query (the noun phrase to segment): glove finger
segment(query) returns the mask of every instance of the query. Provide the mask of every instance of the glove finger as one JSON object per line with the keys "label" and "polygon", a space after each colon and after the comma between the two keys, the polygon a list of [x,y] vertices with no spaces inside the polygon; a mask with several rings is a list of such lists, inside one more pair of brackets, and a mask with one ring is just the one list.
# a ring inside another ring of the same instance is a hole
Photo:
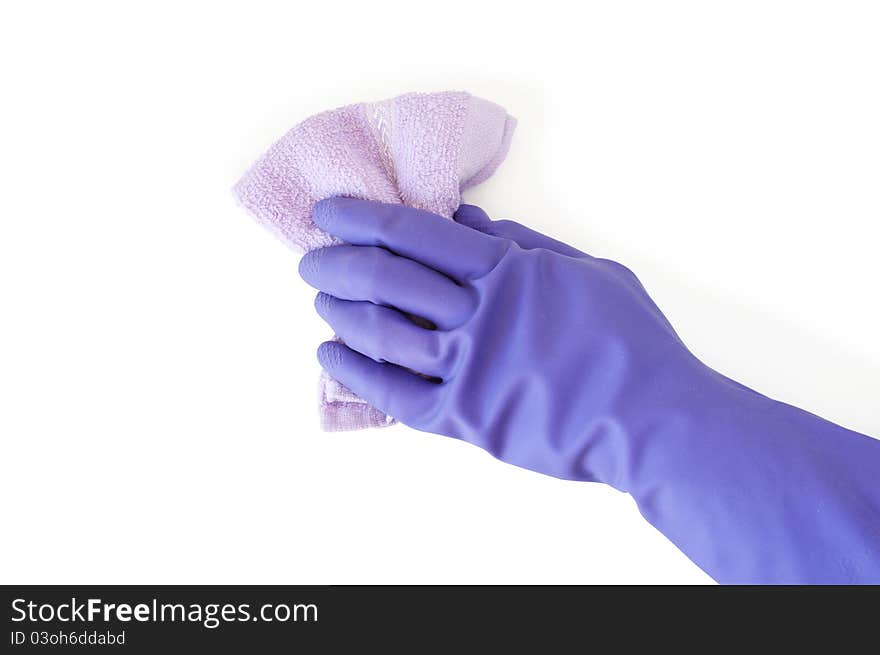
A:
{"label": "glove finger", "polygon": [[441,386],[418,376],[392,364],[378,362],[349,348],[341,343],[331,341],[322,343],[317,352],[320,363],[327,373],[376,408],[412,427],[420,428],[438,401]]}
{"label": "glove finger", "polygon": [[440,333],[417,326],[408,318],[396,310],[367,302],[359,302],[342,300],[320,292],[315,299],[315,306],[319,314],[332,328],[348,347],[379,362],[386,362],[399,365],[427,376],[442,378],[448,373],[448,367],[441,354]]}
{"label": "glove finger", "polygon": [[375,304],[390,306],[426,319],[443,329],[450,329],[464,323],[473,311],[474,301],[472,294],[445,276],[412,260],[393,254],[382,248],[342,245],[314,250],[306,254],[300,262],[299,271],[304,280],[318,290],[345,300],[371,302]]}
{"label": "glove finger", "polygon": [[491,220],[481,208],[473,205],[461,205],[454,215],[454,220],[458,223],[489,235],[511,240],[524,249],[544,248],[566,256],[575,257],[583,257],[587,254],[564,243],[539,233],[513,221],[504,219],[495,221]]}
{"label": "glove finger", "polygon": [[324,200],[316,204],[313,213],[313,220],[321,228],[349,243],[366,246],[382,246],[398,254],[417,261],[460,281],[477,278],[494,268],[508,247],[504,242],[466,228],[433,213],[400,205],[379,203],[342,197]]}

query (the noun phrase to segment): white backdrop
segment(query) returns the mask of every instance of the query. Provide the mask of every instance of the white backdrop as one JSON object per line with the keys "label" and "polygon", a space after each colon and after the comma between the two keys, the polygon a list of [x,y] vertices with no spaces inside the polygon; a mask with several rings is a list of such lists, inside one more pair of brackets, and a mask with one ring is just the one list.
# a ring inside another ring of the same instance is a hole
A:
{"label": "white backdrop", "polygon": [[880,305],[878,299],[880,220],[880,10],[871,2],[476,3],[442,2],[201,3],[33,3],[0,9],[0,317],[0,583],[195,583],[489,582],[702,583],[710,580],[642,519],[630,498],[602,486],[558,481],[501,464],[472,446],[402,428],[328,435],[317,430],[315,348],[330,332],[312,311],[313,292],[296,276],[297,258],[237,207],[228,189],[253,159],[294,123],[316,111],[414,90],[465,89],[503,105],[520,120],[509,158],[493,179],[465,196],[497,217],[509,217],[633,268],[692,349],[710,365],[754,388],[860,431],[880,436]]}

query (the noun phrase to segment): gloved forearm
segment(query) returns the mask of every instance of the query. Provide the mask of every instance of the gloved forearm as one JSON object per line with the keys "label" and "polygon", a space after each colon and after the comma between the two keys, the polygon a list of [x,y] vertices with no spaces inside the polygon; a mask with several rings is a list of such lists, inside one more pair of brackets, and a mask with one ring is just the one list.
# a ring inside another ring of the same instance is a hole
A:
{"label": "gloved forearm", "polygon": [[634,496],[644,516],[714,578],[723,582],[880,582],[880,443],[759,395],[709,369],[689,352],[635,276],[619,263],[595,258],[510,221],[491,221],[479,208],[462,206],[453,221],[406,207],[339,198],[317,204],[314,222],[349,244],[311,251],[299,266],[304,279],[321,291],[315,305],[343,341],[322,344],[318,356],[329,373],[370,403],[414,428],[469,441],[509,463],[557,477],[608,483]]}
{"label": "gloved forearm", "polygon": [[797,408],[766,398],[709,370],[703,386],[675,399],[665,399],[665,409],[650,418],[644,416],[629,436],[630,450],[616,482],[634,497],[643,515],[714,579],[722,583],[877,583],[880,575],[880,441],[847,430]]}

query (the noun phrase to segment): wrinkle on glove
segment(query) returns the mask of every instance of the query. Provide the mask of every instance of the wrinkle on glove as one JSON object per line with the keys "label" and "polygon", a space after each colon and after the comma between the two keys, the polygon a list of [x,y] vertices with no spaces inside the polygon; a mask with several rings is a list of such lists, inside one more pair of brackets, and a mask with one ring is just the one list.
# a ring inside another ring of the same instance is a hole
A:
{"label": "wrinkle on glove", "polygon": [[[356,104],[315,115],[294,127],[268,150],[232,189],[239,202],[260,222],[300,253],[341,242],[313,224],[311,216],[315,203],[327,197],[346,196],[389,203],[400,203],[451,218],[460,203],[460,192],[490,177],[506,156],[516,121],[502,107],[464,92],[412,93],[381,102]],[[322,428],[329,431],[350,430],[391,425],[395,420],[374,408],[324,373],[320,383],[320,411]]]}

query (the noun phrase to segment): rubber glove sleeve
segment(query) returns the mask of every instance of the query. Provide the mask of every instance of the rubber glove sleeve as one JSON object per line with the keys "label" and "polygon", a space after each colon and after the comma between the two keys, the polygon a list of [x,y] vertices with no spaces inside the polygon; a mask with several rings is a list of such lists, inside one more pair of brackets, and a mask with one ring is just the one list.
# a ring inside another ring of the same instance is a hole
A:
{"label": "rubber glove sleeve", "polygon": [[304,256],[299,269],[304,279],[320,291],[315,306],[343,341],[321,345],[318,359],[330,374],[372,404],[414,428],[469,441],[508,463],[560,478],[607,483],[633,496],[642,514],[713,578],[722,583],[823,583],[880,582],[880,442],[761,395],[717,373],[692,355],[632,272],[616,262],[595,258],[510,221],[492,221],[476,207],[461,206],[454,222],[421,210],[337,197],[317,204],[313,218],[316,224],[349,244],[316,250]]}

